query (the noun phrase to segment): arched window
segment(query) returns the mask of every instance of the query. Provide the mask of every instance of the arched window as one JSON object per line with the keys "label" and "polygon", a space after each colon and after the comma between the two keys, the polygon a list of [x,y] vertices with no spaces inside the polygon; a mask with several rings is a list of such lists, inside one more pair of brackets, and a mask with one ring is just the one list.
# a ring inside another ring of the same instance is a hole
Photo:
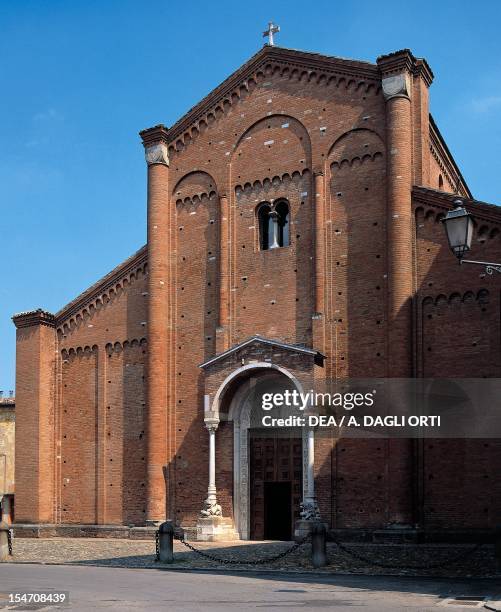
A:
{"label": "arched window", "polygon": [[443,180],[442,174],[439,174],[438,182],[438,186],[439,190],[443,190],[444,181]]}
{"label": "arched window", "polygon": [[279,200],[273,207],[268,203],[263,203],[259,206],[258,213],[260,246],[261,250],[265,250],[287,246],[290,244],[289,220],[289,206],[287,200]]}
{"label": "arched window", "polygon": [[289,206],[286,200],[281,200],[275,205],[275,209],[277,213],[278,237],[278,242],[281,247],[289,246],[290,242],[289,237]]}
{"label": "arched window", "polygon": [[259,230],[260,246],[261,250],[266,250],[270,248],[270,238],[273,234],[273,228],[269,226],[272,224],[270,216],[271,208],[269,204],[265,203],[260,205],[258,212],[259,226]]}

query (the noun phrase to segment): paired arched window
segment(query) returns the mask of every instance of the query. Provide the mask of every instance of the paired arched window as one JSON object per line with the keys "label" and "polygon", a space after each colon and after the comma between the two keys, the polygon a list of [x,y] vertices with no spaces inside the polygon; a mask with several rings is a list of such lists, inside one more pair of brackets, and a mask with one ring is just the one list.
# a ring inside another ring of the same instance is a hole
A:
{"label": "paired arched window", "polygon": [[261,250],[265,250],[282,247],[289,246],[290,242],[289,223],[290,212],[287,200],[280,200],[272,206],[268,203],[263,203],[259,206],[258,213],[260,246]]}

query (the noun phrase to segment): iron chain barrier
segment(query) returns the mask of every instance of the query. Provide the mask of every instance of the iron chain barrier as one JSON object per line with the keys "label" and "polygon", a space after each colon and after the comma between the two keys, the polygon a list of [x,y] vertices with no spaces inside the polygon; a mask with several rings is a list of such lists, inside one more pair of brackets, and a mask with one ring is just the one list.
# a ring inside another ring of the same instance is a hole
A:
{"label": "iron chain barrier", "polygon": [[477,544],[465,551],[462,551],[453,557],[440,562],[421,565],[414,565],[392,564],[380,562],[369,558],[354,551],[344,545],[337,540],[333,540],[333,541],[341,551],[366,565],[370,565],[384,569],[422,570],[443,568],[448,565],[452,565],[460,561],[467,559],[486,544],[482,543]]}
{"label": "iron chain barrier", "polygon": [[224,559],[201,550],[194,547],[182,537],[176,538],[186,547],[201,556],[222,564],[245,565],[251,565],[255,566],[274,562],[279,560],[294,552],[309,540],[310,536],[308,535],[300,541],[296,542],[287,549],[273,556],[253,560],[239,559]]}
{"label": "iron chain barrier", "polygon": [[[338,549],[349,556],[366,565],[387,569],[420,570],[438,569],[449,565],[453,565],[469,558],[485,545],[485,543],[480,543],[473,546],[466,551],[462,551],[458,554],[441,562],[418,565],[410,565],[386,563],[370,558],[349,548],[337,540],[332,540]],[[184,539],[184,535],[173,537],[187,548],[200,556],[224,565],[247,565],[256,566],[277,561],[293,553],[311,539],[311,533],[301,540],[294,543],[288,548],[275,555],[258,559],[226,559],[194,547],[194,546]],[[155,533],[156,561],[160,560],[159,539],[159,533],[158,529]],[[11,541],[9,536],[9,550],[12,551]]]}
{"label": "iron chain barrier", "polygon": [[9,555],[12,556],[13,552],[12,535],[12,530],[8,530],[7,533],[7,538]]}
{"label": "iron chain barrier", "polygon": [[[312,537],[309,535],[299,541],[295,542],[288,548],[275,555],[266,557],[261,559],[255,559],[251,560],[245,559],[226,559],[201,550],[195,547],[184,539],[184,535],[179,536],[174,536],[174,539],[177,540],[187,548],[200,556],[224,565],[261,565],[277,561],[293,553],[309,540]],[[159,561],[160,557],[159,538],[159,531],[155,531],[156,555],[156,561]]]}

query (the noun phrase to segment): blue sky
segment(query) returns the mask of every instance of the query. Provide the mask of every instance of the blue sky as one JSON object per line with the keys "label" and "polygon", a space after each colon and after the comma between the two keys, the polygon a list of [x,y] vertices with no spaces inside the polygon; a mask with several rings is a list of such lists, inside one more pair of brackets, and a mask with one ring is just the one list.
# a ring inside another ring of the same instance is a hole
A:
{"label": "blue sky", "polygon": [[501,39],[499,32],[501,1],[485,0],[479,3],[446,0],[441,2],[367,1],[265,2],[258,0],[251,3],[141,0],[0,0],[1,95],[0,100],[0,193],[3,277],[0,287],[0,390],[14,389],[15,331],[10,318],[13,313],[40,307],[54,312],[145,243],[146,168],[137,131],[158,123],[170,125],[262,46],[261,32],[271,18],[282,27],[276,41],[281,46],[373,61],[378,55],[406,47],[428,60],[436,76],[431,92],[431,110],[472,191],[476,198],[501,204],[501,192],[499,152],[501,148]]}

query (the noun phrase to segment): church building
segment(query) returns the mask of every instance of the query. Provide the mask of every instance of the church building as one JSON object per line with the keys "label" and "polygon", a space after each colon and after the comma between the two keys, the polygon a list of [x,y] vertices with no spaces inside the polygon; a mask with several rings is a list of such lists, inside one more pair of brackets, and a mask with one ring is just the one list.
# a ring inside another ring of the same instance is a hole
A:
{"label": "church building", "polygon": [[145,151],[148,184],[146,245],[59,311],[32,310],[12,317],[17,328],[15,522],[24,533],[125,532],[171,519],[194,538],[290,539],[301,520],[320,517],[331,529],[357,539],[375,534],[420,533],[429,539],[485,532],[498,523],[501,512],[501,440],[339,439],[309,431],[298,437],[253,436],[253,386],[282,383],[300,389],[315,381],[351,378],[501,377],[500,279],[473,266],[459,266],[450,251],[441,220],[459,196],[475,220],[474,257],[489,261],[501,261],[501,208],[474,199],[429,110],[429,92],[434,76],[427,62],[405,49],[366,62],[266,45],[169,128],[161,124],[139,132]]}

